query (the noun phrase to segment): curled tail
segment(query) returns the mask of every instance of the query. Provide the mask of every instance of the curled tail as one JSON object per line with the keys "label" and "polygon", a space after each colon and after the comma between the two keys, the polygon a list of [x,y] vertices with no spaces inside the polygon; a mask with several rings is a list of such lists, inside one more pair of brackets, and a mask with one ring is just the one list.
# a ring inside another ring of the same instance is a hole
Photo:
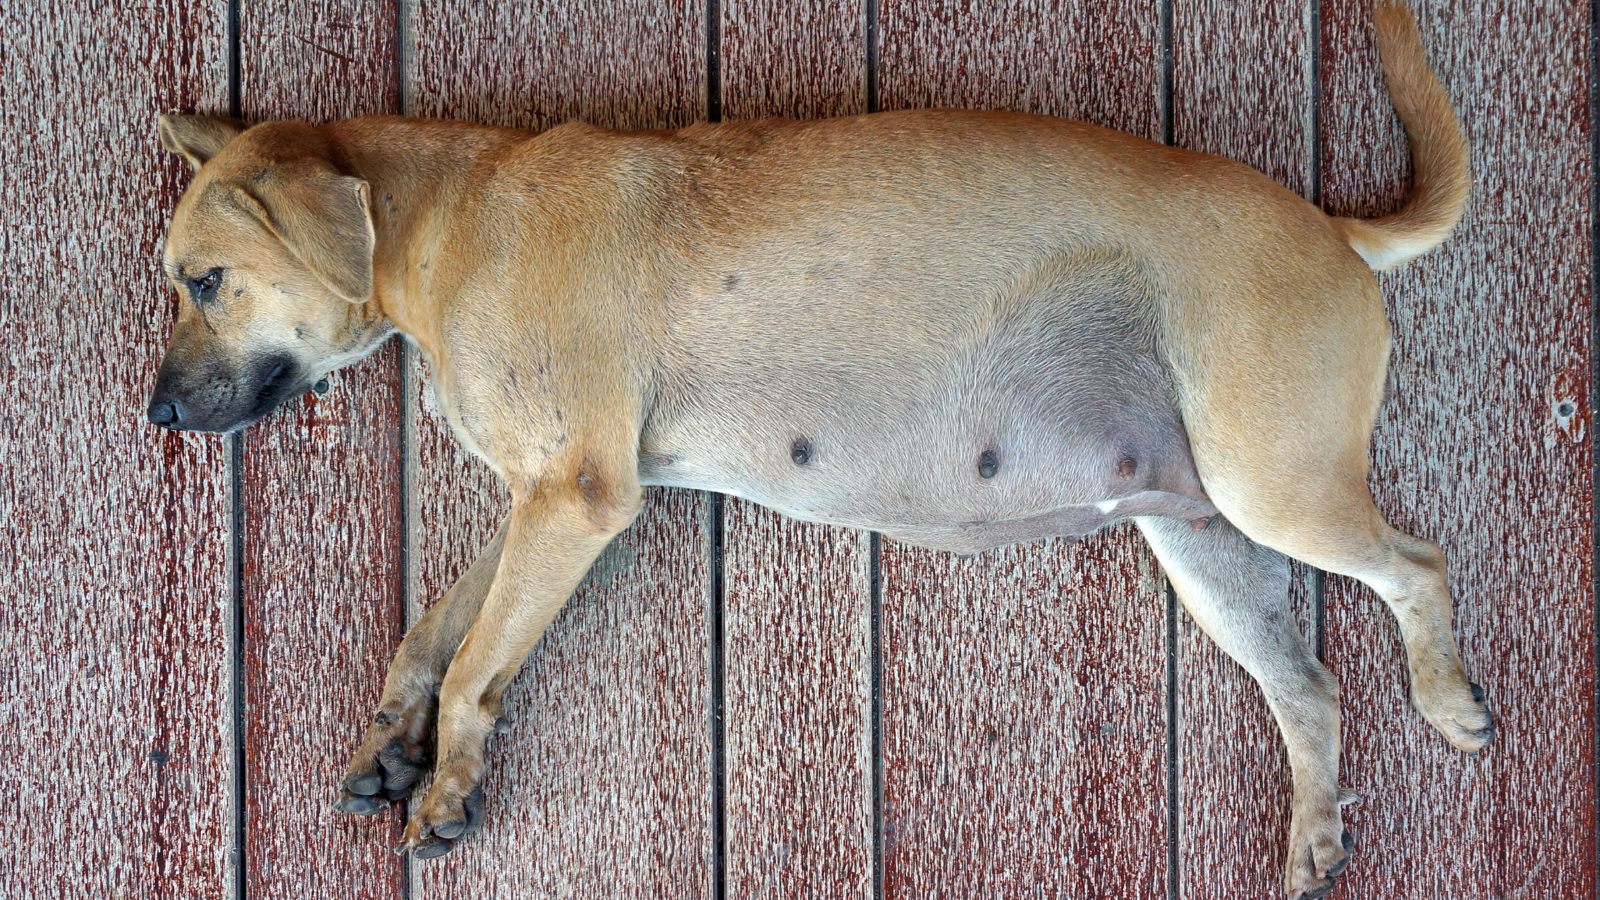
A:
{"label": "curled tail", "polygon": [[1470,187],[1470,170],[1467,146],[1455,109],[1428,63],[1412,13],[1402,0],[1378,0],[1373,10],[1380,55],[1393,106],[1401,120],[1410,145],[1415,179],[1410,193],[1400,211],[1377,219],[1340,218],[1335,221],[1349,244],[1374,270],[1390,270],[1419,256],[1442,243],[1463,215]]}

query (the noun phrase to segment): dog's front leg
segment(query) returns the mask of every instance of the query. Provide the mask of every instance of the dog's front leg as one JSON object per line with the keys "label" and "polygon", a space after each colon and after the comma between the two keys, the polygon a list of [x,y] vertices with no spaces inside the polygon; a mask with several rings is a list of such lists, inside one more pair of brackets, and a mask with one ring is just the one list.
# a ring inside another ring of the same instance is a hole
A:
{"label": "dog's front leg", "polygon": [[1337,779],[1340,744],[1340,713],[1337,682],[1306,645],[1288,606],[1289,568],[1286,556],[1254,543],[1219,515],[1199,530],[1187,522],[1154,518],[1135,520],[1167,573],[1175,592],[1197,624],[1259,683],[1287,746],[1293,782],[1293,805],[1284,878],[1284,889],[1290,898],[1325,897],[1346,865],[1351,847],[1350,834],[1343,828]]}
{"label": "dog's front leg", "polygon": [[485,603],[450,663],[439,692],[436,777],[428,793],[413,813],[405,832],[403,847],[423,859],[448,853],[456,840],[477,827],[482,819],[483,754],[487,738],[501,722],[502,695],[530,651],[607,543],[631,522],[639,507],[641,495],[634,472],[603,472],[579,466],[569,476],[542,479],[529,492],[515,492],[499,561]]}
{"label": "dog's front leg", "polygon": [[468,632],[488,594],[499,562],[508,524],[504,521],[473,564],[406,634],[390,666],[376,713],[350,763],[334,808],[338,811],[360,815],[373,815],[407,794],[429,764],[433,723],[440,686],[451,659]]}

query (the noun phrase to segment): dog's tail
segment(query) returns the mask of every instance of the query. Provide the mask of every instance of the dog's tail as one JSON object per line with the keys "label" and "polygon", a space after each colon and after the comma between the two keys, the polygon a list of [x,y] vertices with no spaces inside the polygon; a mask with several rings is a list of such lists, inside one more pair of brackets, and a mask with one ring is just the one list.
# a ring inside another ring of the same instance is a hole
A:
{"label": "dog's tail", "polygon": [[1378,46],[1392,102],[1410,143],[1414,174],[1413,188],[1400,211],[1377,219],[1340,218],[1335,220],[1349,244],[1375,270],[1389,270],[1412,260],[1442,243],[1463,215],[1470,187],[1470,168],[1466,142],[1453,105],[1427,61],[1414,16],[1402,0],[1377,0],[1373,9]]}

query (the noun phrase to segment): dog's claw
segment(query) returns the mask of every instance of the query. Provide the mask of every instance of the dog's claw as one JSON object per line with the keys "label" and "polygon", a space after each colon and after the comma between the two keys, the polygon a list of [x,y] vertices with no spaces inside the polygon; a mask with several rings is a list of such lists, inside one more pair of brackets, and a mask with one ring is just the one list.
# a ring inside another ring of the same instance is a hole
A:
{"label": "dog's claw", "polygon": [[349,771],[341,781],[342,795],[333,807],[335,811],[359,815],[370,815],[406,797],[431,762],[423,738],[409,732],[406,727],[407,717],[418,714],[382,709],[375,715],[373,723],[356,752]]}
{"label": "dog's claw", "polygon": [[411,848],[411,856],[416,859],[433,859],[449,853],[454,848],[454,841],[438,836],[431,836],[423,839]]}
{"label": "dog's claw", "polygon": [[1469,686],[1474,700],[1480,702],[1484,701],[1486,695],[1483,688],[1478,684],[1474,682],[1469,682]]}
{"label": "dog's claw", "polygon": [[1325,871],[1325,876],[1336,878],[1340,876],[1348,866],[1353,848],[1353,837],[1347,828],[1342,834],[1342,843],[1346,856]]}
{"label": "dog's claw", "polygon": [[389,807],[389,802],[382,798],[345,791],[334,803],[333,808],[336,812],[361,816],[373,816]]}
{"label": "dog's claw", "polygon": [[481,785],[475,785],[454,804],[440,798],[448,795],[448,787],[445,794],[439,794],[440,784],[436,780],[432,793],[414,810],[406,831],[406,839],[412,855],[419,859],[433,858],[449,852],[456,844],[479,829],[484,819],[485,794]]}
{"label": "dog's claw", "polygon": [[466,816],[466,827],[464,833],[469,834],[476,832],[484,820],[484,793],[481,785],[477,785],[463,800],[463,806]]}
{"label": "dog's claw", "polygon": [[[1297,820],[1291,827],[1291,837],[1287,865],[1285,870],[1284,895],[1291,900],[1309,900],[1328,896],[1347,867],[1354,847],[1353,834],[1338,821],[1336,806],[1330,815],[1317,817],[1310,822]],[[1356,796],[1347,789],[1339,789],[1337,798],[1341,805]]]}

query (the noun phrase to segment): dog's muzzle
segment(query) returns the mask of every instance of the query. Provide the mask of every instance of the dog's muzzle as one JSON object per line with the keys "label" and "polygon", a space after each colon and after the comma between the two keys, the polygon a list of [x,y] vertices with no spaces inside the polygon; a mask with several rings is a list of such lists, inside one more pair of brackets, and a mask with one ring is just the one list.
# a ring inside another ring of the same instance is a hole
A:
{"label": "dog's muzzle", "polygon": [[258,361],[239,374],[214,369],[208,372],[194,373],[168,361],[163,363],[147,408],[147,417],[152,424],[173,430],[223,433],[237,430],[267,415],[288,399],[304,391],[301,366],[292,358],[284,355],[274,355]]}

